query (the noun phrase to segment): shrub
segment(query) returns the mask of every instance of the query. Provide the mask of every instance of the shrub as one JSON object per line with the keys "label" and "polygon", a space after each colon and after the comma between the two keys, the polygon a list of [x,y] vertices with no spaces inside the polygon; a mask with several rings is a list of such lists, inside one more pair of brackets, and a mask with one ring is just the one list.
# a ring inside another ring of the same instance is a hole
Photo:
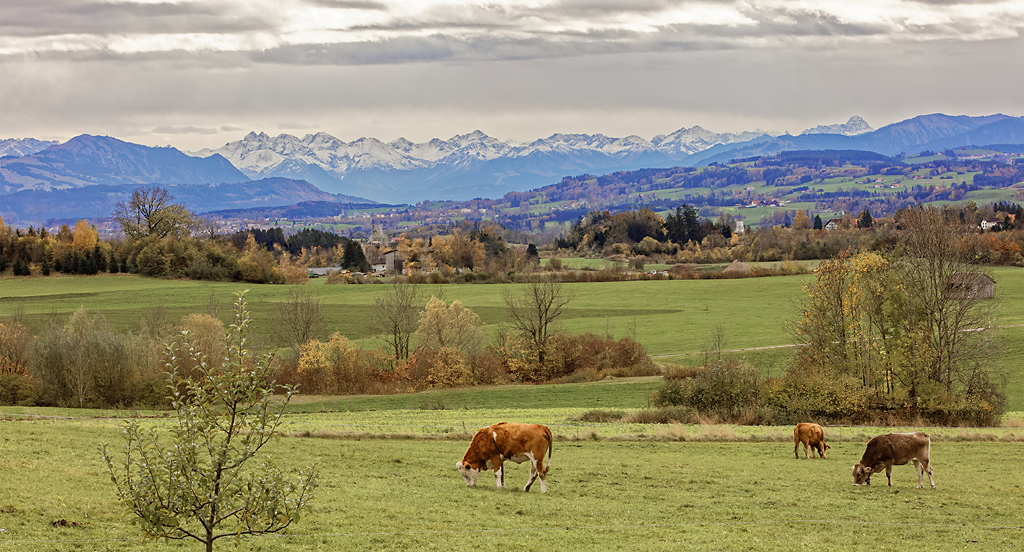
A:
{"label": "shrub", "polygon": [[433,388],[459,387],[473,384],[470,368],[461,351],[450,347],[443,347],[434,351],[428,350],[421,350],[410,363],[421,362],[429,364],[427,378],[428,385]]}
{"label": "shrub", "polygon": [[656,406],[689,406],[702,415],[713,415],[729,420],[738,418],[748,410],[758,408],[760,386],[756,370],[748,364],[733,360],[727,360],[710,364],[690,378],[667,380],[663,387],[653,394],[652,401]]}
{"label": "shrub", "polygon": [[313,394],[354,394],[367,393],[372,390],[377,379],[375,367],[347,339],[336,331],[326,343],[313,339],[302,345],[296,375],[305,393]]}
{"label": "shrub", "polygon": [[696,423],[696,412],[691,407],[685,406],[663,406],[658,408],[653,408],[643,409],[632,413],[625,417],[624,421],[627,423],[650,424]]}
{"label": "shrub", "polygon": [[570,419],[574,421],[597,423],[609,423],[621,421],[626,415],[626,411],[616,410],[610,410],[597,409],[586,411]]}
{"label": "shrub", "polygon": [[67,405],[79,407],[99,407],[136,404],[143,378],[142,369],[146,366],[143,355],[138,352],[139,344],[128,336],[118,334],[101,316],[91,317],[82,309],[78,309],[64,326],[51,325],[36,341],[32,375],[39,382],[40,402],[49,405]]}
{"label": "shrub", "polygon": [[822,371],[807,370],[803,371],[790,370],[783,376],[767,382],[764,403],[776,411],[783,421],[802,421],[808,419],[816,419],[832,421],[846,420],[851,421],[866,421],[868,414],[866,410],[870,389],[864,387],[857,377],[832,374]]}
{"label": "shrub", "polygon": [[35,380],[30,376],[26,374],[12,373],[0,373],[0,405],[29,406],[36,404],[36,398],[38,394],[38,389]]}

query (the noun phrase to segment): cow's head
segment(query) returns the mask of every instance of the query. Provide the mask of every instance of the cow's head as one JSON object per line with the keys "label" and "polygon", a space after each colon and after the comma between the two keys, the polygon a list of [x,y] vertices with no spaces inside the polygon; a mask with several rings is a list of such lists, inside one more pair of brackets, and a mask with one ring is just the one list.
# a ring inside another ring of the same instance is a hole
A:
{"label": "cow's head", "polygon": [[458,461],[456,466],[466,482],[467,486],[473,486],[479,477],[481,470],[478,468],[474,468],[471,463],[465,463],[462,461]]}
{"label": "cow's head", "polygon": [[868,466],[866,467],[859,463],[858,463],[853,466],[853,470],[852,474],[854,479],[854,485],[858,486],[867,481],[870,485],[870,477],[872,473],[872,467]]}

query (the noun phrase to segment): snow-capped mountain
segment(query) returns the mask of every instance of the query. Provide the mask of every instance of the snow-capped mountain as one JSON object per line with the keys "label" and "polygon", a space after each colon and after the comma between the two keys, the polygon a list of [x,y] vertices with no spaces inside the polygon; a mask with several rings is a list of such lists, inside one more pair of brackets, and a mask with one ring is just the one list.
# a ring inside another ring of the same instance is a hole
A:
{"label": "snow-capped mountain", "polygon": [[241,139],[216,149],[205,149],[192,154],[202,158],[220,153],[250,178],[281,177],[305,179],[328,191],[357,195],[381,201],[415,201],[423,199],[464,199],[538,186],[571,173],[621,170],[654,164],[665,165],[680,164],[687,156],[716,145],[743,142],[764,134],[760,132],[716,133],[694,126],[648,140],[634,135],[616,138],[600,134],[556,134],[529,142],[502,141],[478,130],[444,140],[436,138],[420,144],[402,138],[386,143],[374,138],[361,138],[352,142],[345,142],[325,133],[309,134],[301,138],[286,134],[275,136],[251,132]]}
{"label": "snow-capped mountain", "polygon": [[864,119],[858,116],[852,116],[845,124],[821,125],[806,130],[801,133],[802,135],[813,134],[832,134],[852,136],[869,132],[874,130]]}
{"label": "snow-capped mountain", "polygon": [[10,156],[15,157],[19,157],[34,154],[59,143],[56,141],[45,141],[32,138],[17,139],[9,138],[0,140],[0,157]]}

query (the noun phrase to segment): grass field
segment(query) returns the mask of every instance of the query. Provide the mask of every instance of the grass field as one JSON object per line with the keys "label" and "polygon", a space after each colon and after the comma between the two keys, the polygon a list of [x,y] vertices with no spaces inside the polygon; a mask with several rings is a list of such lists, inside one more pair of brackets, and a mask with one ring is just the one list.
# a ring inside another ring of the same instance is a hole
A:
{"label": "grass field", "polygon": [[[1019,503],[1024,490],[1017,466],[1024,449],[1024,433],[1019,430],[930,430],[937,489],[918,489],[912,466],[894,467],[894,486],[853,487],[849,466],[858,460],[868,437],[888,430],[879,428],[828,428],[831,449],[827,460],[794,460],[790,428],[674,426],[636,432],[606,423],[573,428],[567,419],[577,408],[558,404],[637,406],[640,396],[625,387],[650,385],[650,380],[464,391],[462,407],[434,412],[366,397],[361,412],[289,415],[288,432],[326,437],[283,437],[269,449],[278,465],[292,472],[317,459],[322,479],[310,512],[285,535],[246,539],[239,544],[251,551],[317,550],[502,549],[511,546],[535,550],[826,550],[841,549],[1014,550],[1022,537]],[[193,550],[190,543],[140,542],[138,530],[118,507],[98,449],[104,442],[116,449],[122,442],[118,422],[110,419],[0,419],[0,473],[19,475],[0,479],[0,550],[78,551]],[[491,476],[483,473],[476,487],[467,488],[453,466],[465,450],[469,431],[501,419],[547,422],[556,434],[547,495],[519,490],[527,478],[527,466],[510,465],[505,478],[510,489],[496,490]],[[406,424],[432,425],[419,437],[380,430]],[[361,423],[359,437],[331,438],[345,422]],[[518,409],[493,408],[489,402],[518,403]],[[217,550],[237,549],[233,541],[220,541]],[[556,388],[575,391],[572,395],[551,395]],[[460,402],[451,393],[442,400]]]}
{"label": "grass field", "polygon": [[[743,357],[761,366],[766,376],[779,375],[792,357],[792,348],[769,348],[792,343],[785,324],[795,317],[803,286],[813,275],[724,280],[675,280],[566,284],[574,296],[560,324],[573,333],[587,332],[636,337],[658,361],[688,364],[700,362],[711,329],[719,325],[725,329],[727,355]],[[258,340],[268,344],[277,306],[287,298],[293,286],[160,280],[128,275],[62,276],[46,278],[11,278],[0,280],[0,318],[20,312],[26,324],[37,333],[49,319],[64,320],[79,307],[103,316],[121,330],[138,328],[143,317],[159,311],[164,321],[172,324],[191,312],[209,312],[211,302],[218,307],[220,318],[227,323],[234,291],[249,288],[248,302],[253,314],[253,329]],[[1008,381],[1009,410],[1024,410],[1024,303],[1024,268],[1005,267],[993,269],[1000,306],[995,324],[1003,327],[998,334],[1002,352],[993,368],[1004,371]],[[305,288],[322,298],[329,332],[338,331],[368,348],[380,346],[368,328],[375,297],[387,291],[387,285],[325,285],[322,280],[314,280]],[[421,285],[424,300],[432,294],[442,294],[446,301],[460,300],[479,315],[494,334],[507,323],[503,293],[516,293],[522,285]]]}

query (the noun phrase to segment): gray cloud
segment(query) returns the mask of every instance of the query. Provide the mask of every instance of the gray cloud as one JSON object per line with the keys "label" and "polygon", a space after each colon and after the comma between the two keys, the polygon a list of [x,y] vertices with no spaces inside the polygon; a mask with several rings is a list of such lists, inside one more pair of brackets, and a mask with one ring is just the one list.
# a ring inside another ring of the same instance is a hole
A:
{"label": "gray cloud", "polygon": [[276,25],[271,19],[250,14],[240,15],[228,5],[193,3],[157,3],[107,2],[67,0],[4,0],[3,16],[0,20],[0,34],[23,37],[78,34],[114,34],[133,33],[137,34],[216,33],[239,33],[274,29]]}
{"label": "gray cloud", "polygon": [[[94,0],[0,0],[0,116],[5,134],[60,140],[85,132],[193,150],[218,146],[251,130],[299,134],[326,131],[348,141],[363,136],[420,140],[463,133],[478,128],[497,137],[529,140],[558,131],[650,136],[697,124],[716,131],[764,129],[799,131],[816,125],[843,122],[851,115],[862,115],[875,127],[926,112],[1024,114],[1023,10],[1004,2],[981,5],[967,17],[934,16],[946,7],[907,0],[894,13],[848,21],[835,12],[809,9],[778,1],[702,2],[715,13],[735,14],[738,23],[669,16],[670,1],[565,0],[542,9],[498,3],[403,12],[389,2],[301,0],[317,17],[315,32],[287,35],[286,14],[242,4],[237,11],[226,4],[128,6],[126,1],[109,8]],[[230,45],[219,50],[177,45],[175,33],[209,33]],[[132,51],[115,44],[115,40],[146,40],[152,34],[170,45]],[[82,40],[61,51],[45,45],[63,40]]]}
{"label": "gray cloud", "polygon": [[151,132],[155,134],[185,134],[189,135],[196,134],[202,134],[206,135],[211,134],[216,134],[223,131],[223,128],[219,129],[214,127],[178,126],[159,126],[154,128]]}

